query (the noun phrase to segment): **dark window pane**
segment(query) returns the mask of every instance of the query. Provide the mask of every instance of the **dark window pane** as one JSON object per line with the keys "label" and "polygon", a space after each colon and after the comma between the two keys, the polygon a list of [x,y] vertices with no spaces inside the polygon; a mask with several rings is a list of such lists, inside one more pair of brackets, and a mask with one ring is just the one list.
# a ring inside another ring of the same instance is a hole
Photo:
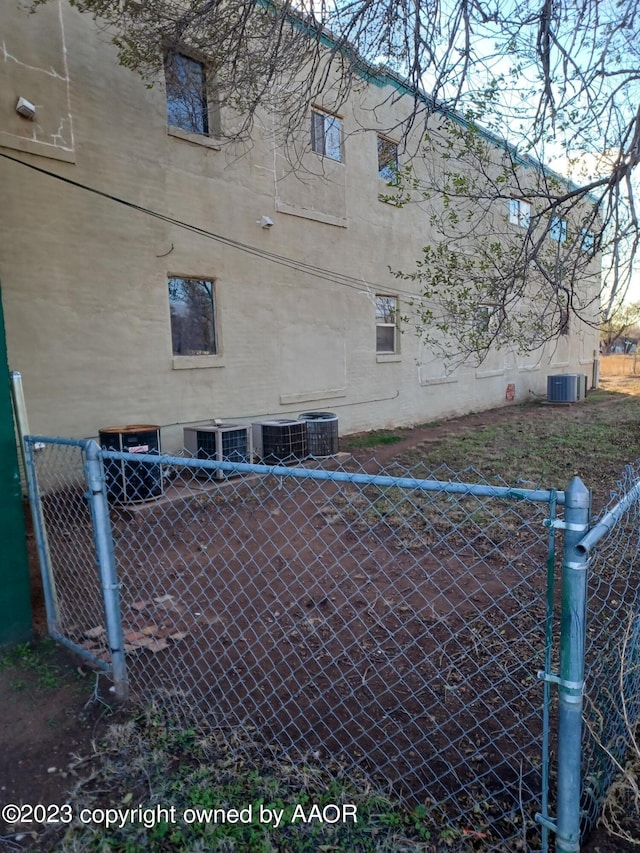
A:
{"label": "dark window pane", "polygon": [[311,115],[311,143],[313,151],[320,154],[324,154],[324,118],[323,114],[314,111]]}
{"label": "dark window pane", "polygon": [[209,355],[217,353],[217,344],[215,330],[214,301],[214,287],[212,281],[191,279],[169,278],[169,296],[173,355]]}
{"label": "dark window pane", "polygon": [[208,121],[206,91],[206,78],[204,66],[199,62],[181,54],[172,53],[167,55],[165,67],[167,106],[167,118],[168,124],[193,133],[208,134]]}
{"label": "dark window pane", "polygon": [[395,353],[395,326],[376,326],[376,351],[379,353]]}

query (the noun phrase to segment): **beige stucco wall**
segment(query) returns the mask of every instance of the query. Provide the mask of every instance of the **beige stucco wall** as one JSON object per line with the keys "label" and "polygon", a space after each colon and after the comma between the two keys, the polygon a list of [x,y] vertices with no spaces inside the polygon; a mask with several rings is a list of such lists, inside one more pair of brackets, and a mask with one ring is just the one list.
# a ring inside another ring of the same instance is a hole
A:
{"label": "beige stucco wall", "polygon": [[[291,265],[280,265],[0,158],[0,271],[11,369],[22,372],[31,430],[38,433],[93,437],[102,426],[131,423],[160,423],[166,450],[181,446],[181,424],[208,419],[247,420],[291,416],[310,409],[336,411],[342,432],[413,423],[504,404],[507,385],[515,382],[517,402],[545,393],[548,372],[584,372],[590,376],[597,337],[593,330],[573,324],[572,335],[530,357],[496,352],[479,368],[459,367],[452,376],[407,328],[397,356],[375,356],[375,293],[398,293],[398,284],[387,268],[410,268],[424,246],[426,224],[418,207],[399,209],[380,201],[375,132],[361,132],[356,107],[345,114],[345,162],[337,163],[308,154],[303,176],[292,174],[286,153],[265,135],[242,157],[168,133],[162,85],[147,89],[137,75],[119,66],[107,34],[62,1],[54,1],[33,15],[18,12],[15,3],[0,4],[0,153],[239,243],[357,279],[347,282],[315,277]],[[167,275],[215,279],[221,355],[202,359],[177,359],[172,356]],[[38,106],[35,123],[16,116],[14,104],[20,94]],[[275,221],[270,231],[257,224],[263,214]]]}

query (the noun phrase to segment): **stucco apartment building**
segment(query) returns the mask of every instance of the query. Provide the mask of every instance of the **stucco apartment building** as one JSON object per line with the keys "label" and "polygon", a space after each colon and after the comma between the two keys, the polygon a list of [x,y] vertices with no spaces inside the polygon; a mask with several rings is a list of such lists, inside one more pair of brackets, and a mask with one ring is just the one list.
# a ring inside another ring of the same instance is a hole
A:
{"label": "stucco apartment building", "polygon": [[[0,278],[10,367],[22,374],[32,433],[95,437],[101,427],[141,422],[161,425],[165,450],[182,446],[182,424],[215,418],[237,422],[289,417],[311,410],[333,411],[340,417],[340,433],[421,422],[544,395],[548,373],[581,372],[591,377],[598,340],[594,329],[576,320],[568,333],[528,356],[505,350],[492,353],[481,366],[461,365],[453,372],[399,320],[414,283],[396,280],[388,269],[412,269],[430,228],[418,206],[397,207],[379,200],[397,156],[404,156],[392,137],[361,129],[356,102],[335,116],[321,102],[309,104],[302,172],[296,172],[267,130],[257,130],[253,146],[239,157],[217,143],[212,105],[203,89],[193,110],[163,81],[148,89],[137,74],[120,66],[107,33],[63,0],[54,0],[31,16],[14,1],[0,4],[0,187]],[[177,53],[168,59],[177,78],[201,74],[197,59]],[[376,86],[381,103],[385,87]]]}

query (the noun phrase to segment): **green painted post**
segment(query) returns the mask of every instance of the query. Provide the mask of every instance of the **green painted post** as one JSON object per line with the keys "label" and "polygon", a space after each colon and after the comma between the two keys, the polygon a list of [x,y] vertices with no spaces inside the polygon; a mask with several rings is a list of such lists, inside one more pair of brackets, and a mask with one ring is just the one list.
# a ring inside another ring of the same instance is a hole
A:
{"label": "green painted post", "polygon": [[23,502],[12,408],[2,300],[0,291],[0,555],[0,646],[22,643],[32,639],[32,626],[30,592],[30,583]]}
{"label": "green painted post", "polygon": [[590,493],[578,476],[574,477],[565,492],[564,540],[562,578],[560,653],[560,666],[558,682],[559,707],[558,712],[558,793],[556,839],[556,853],[579,853],[580,841],[581,754],[586,622],[587,580],[588,557],[577,546],[587,533],[590,513]]}

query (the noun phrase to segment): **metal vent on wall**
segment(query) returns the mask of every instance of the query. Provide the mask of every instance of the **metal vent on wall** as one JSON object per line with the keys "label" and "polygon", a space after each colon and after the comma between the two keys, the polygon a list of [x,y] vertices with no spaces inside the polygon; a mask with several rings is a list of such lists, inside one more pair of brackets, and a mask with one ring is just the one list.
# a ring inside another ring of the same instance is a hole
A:
{"label": "metal vent on wall", "polygon": [[[184,427],[184,446],[191,456],[200,459],[225,462],[248,463],[252,461],[251,433],[249,426],[236,424],[217,424],[215,425],[198,425],[190,427]],[[238,472],[219,470],[198,472],[199,476],[211,477],[220,480],[225,479],[230,476],[236,476]]]}
{"label": "metal vent on wall", "polygon": [[300,420],[280,419],[264,421],[254,425],[254,434],[259,433],[256,445],[261,461],[267,464],[280,464],[294,462],[304,459],[308,455],[307,446],[307,429],[306,422]]}

